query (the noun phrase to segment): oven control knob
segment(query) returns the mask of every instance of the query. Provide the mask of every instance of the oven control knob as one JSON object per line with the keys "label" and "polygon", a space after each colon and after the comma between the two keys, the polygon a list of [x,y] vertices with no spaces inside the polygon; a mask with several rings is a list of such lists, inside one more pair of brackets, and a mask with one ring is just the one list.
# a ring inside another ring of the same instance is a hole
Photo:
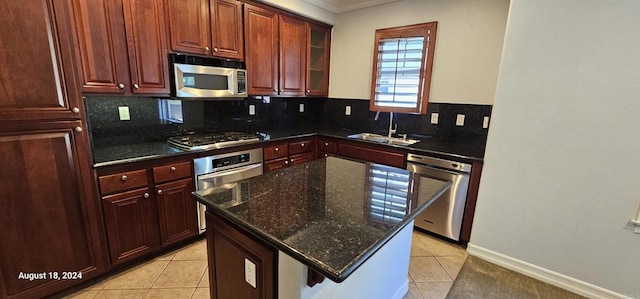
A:
{"label": "oven control knob", "polygon": [[176,168],[172,166],[170,169],[171,172],[175,172],[176,170]]}
{"label": "oven control knob", "polygon": [[149,198],[150,196],[150,194],[149,193],[145,193],[144,196],[144,198]]}
{"label": "oven control knob", "polygon": [[123,181],[125,181],[129,178],[125,175],[122,175],[121,180]]}
{"label": "oven control knob", "polygon": [[163,193],[163,191],[162,190],[158,190],[157,193],[157,194],[162,195]]}

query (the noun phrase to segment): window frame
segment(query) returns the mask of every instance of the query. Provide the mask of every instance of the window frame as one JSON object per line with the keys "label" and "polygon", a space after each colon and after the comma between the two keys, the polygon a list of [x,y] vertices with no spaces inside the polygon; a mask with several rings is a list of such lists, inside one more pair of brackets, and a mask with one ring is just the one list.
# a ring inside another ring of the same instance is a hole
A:
{"label": "window frame", "polygon": [[[371,86],[370,111],[390,112],[409,113],[426,114],[430,91],[435,44],[437,29],[437,21],[432,22],[382,29],[377,29],[375,33],[375,37],[373,61],[372,80]],[[418,88],[418,97],[416,103],[416,107],[410,108],[376,106],[376,96],[376,91],[378,68],[379,48],[380,40],[395,38],[409,38],[411,37],[423,37],[422,58],[420,70],[420,78]]]}

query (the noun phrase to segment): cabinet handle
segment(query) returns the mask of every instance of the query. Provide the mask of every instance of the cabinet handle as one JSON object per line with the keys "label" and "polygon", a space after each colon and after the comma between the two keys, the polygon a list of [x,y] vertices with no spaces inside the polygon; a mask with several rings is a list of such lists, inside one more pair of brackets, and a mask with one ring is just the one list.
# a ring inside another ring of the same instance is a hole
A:
{"label": "cabinet handle", "polygon": [[119,83],[118,86],[120,89],[124,89],[125,85],[123,83]]}
{"label": "cabinet handle", "polygon": [[210,49],[207,45],[204,49],[207,53]]}
{"label": "cabinet handle", "polygon": [[76,133],[77,131],[78,133],[83,131],[82,127],[76,127],[75,129]]}
{"label": "cabinet handle", "polygon": [[80,112],[80,109],[76,107],[74,107],[73,109],[72,107],[72,112],[77,114],[78,113]]}
{"label": "cabinet handle", "polygon": [[121,180],[123,181],[125,181],[129,178],[125,175],[122,175]]}
{"label": "cabinet handle", "polygon": [[216,47],[214,47],[214,51],[217,52],[220,50]]}
{"label": "cabinet handle", "polygon": [[160,188],[157,192],[158,195],[162,195],[163,193],[163,192]]}
{"label": "cabinet handle", "polygon": [[144,198],[149,198],[150,196],[150,194],[148,193],[144,193]]}
{"label": "cabinet handle", "polygon": [[274,149],[277,153],[279,150],[279,148],[277,147]]}
{"label": "cabinet handle", "polygon": [[133,86],[136,90],[137,89],[139,88],[139,85],[136,83],[134,83]]}
{"label": "cabinet handle", "polygon": [[170,169],[171,172],[175,172],[176,170],[176,168],[172,166]]}

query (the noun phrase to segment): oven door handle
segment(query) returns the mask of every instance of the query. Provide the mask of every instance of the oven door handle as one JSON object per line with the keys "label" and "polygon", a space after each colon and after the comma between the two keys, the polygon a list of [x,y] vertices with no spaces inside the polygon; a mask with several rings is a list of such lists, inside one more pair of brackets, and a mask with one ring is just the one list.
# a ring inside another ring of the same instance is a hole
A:
{"label": "oven door handle", "polygon": [[198,184],[202,181],[206,181],[210,182],[214,185],[221,185],[227,183],[233,182],[247,178],[257,175],[262,174],[262,166],[261,162],[256,164],[250,165],[230,170],[220,172],[216,172],[204,175],[198,176]]}

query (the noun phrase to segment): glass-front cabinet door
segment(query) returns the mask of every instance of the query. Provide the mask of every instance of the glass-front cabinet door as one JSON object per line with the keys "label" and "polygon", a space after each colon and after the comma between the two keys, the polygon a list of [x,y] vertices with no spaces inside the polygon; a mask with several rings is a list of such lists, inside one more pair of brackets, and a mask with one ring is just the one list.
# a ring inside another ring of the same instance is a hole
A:
{"label": "glass-front cabinet door", "polygon": [[307,23],[307,63],[306,86],[306,96],[328,96],[329,70],[329,61],[330,41],[331,27],[322,26],[317,24]]}

